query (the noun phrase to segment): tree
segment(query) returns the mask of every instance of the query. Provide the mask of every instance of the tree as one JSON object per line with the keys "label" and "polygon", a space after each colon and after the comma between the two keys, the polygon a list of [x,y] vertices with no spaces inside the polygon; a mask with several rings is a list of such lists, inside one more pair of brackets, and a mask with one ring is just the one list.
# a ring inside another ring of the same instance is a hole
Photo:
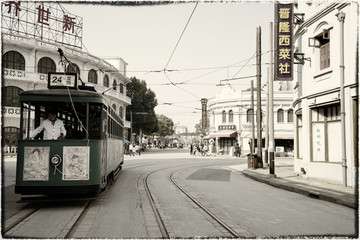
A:
{"label": "tree", "polygon": [[127,84],[127,96],[132,97],[132,104],[126,108],[127,116],[127,120],[132,121],[132,129],[133,133],[140,134],[140,128],[144,134],[150,135],[158,130],[158,120],[155,113],[154,109],[157,105],[156,94],[152,90],[147,88],[146,82],[144,80],[140,80],[135,77],[130,78],[131,83]]}
{"label": "tree", "polygon": [[173,121],[169,118],[164,115],[157,115],[158,121],[158,129],[157,133],[162,137],[168,136],[173,134],[174,132],[174,128],[173,130],[174,125]]}

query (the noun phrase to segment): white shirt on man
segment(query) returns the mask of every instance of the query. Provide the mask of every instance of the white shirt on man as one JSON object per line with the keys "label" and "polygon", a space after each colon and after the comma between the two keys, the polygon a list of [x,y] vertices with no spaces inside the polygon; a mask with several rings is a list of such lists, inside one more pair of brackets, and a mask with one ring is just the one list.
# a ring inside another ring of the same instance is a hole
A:
{"label": "white shirt on man", "polygon": [[48,119],[46,119],[41,123],[39,127],[30,132],[30,138],[34,138],[35,137],[44,130],[43,140],[54,140],[58,139],[61,135],[62,133],[65,137],[66,133],[66,129],[65,128],[62,120],[57,119],[53,122]]}

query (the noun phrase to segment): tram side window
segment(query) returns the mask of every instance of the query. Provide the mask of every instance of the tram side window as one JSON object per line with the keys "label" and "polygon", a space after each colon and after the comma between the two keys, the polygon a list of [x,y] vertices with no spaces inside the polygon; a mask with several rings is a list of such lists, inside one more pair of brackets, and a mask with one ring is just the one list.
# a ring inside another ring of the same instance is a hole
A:
{"label": "tram side window", "polygon": [[[20,137],[20,139],[28,139],[29,137],[29,133],[31,129],[34,129],[34,108],[31,109],[31,107],[28,103],[24,103],[21,108],[22,108],[21,115],[21,126],[20,132],[22,133]],[[30,119],[29,117],[30,115]]]}

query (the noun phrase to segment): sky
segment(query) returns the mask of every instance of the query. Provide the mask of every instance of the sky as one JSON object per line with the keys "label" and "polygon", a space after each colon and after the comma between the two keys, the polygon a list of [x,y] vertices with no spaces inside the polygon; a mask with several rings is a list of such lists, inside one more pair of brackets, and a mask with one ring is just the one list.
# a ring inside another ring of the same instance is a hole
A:
{"label": "sky", "polygon": [[251,79],[256,83],[256,77],[248,78],[256,75],[256,36],[257,28],[261,27],[262,77],[262,82],[266,81],[266,73],[269,61],[269,23],[274,21],[274,6],[272,1],[241,1],[218,2],[190,1],[183,3],[178,2],[164,5],[138,6],[95,5],[91,2],[67,4],[60,4],[68,11],[83,18],[83,49],[98,57],[121,57],[127,64],[127,78],[135,77],[146,81],[148,88],[155,92],[158,104],[155,110],[156,114],[163,114],[172,119],[175,124],[187,126],[189,132],[195,131],[195,125],[201,121],[201,98],[212,98],[224,88],[218,85],[228,78],[232,87],[237,90],[249,88]]}

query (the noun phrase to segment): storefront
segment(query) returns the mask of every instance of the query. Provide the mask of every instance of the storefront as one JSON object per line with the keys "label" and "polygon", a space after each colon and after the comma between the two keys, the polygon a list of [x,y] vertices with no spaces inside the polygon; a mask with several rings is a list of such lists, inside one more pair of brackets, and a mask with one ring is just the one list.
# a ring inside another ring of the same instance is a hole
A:
{"label": "storefront", "polygon": [[237,126],[234,125],[230,126],[219,126],[219,130],[215,132],[209,134],[208,136],[204,137],[204,139],[214,139],[215,141],[216,150],[217,154],[234,156],[233,155],[235,146],[237,142],[237,134],[236,127]]}

